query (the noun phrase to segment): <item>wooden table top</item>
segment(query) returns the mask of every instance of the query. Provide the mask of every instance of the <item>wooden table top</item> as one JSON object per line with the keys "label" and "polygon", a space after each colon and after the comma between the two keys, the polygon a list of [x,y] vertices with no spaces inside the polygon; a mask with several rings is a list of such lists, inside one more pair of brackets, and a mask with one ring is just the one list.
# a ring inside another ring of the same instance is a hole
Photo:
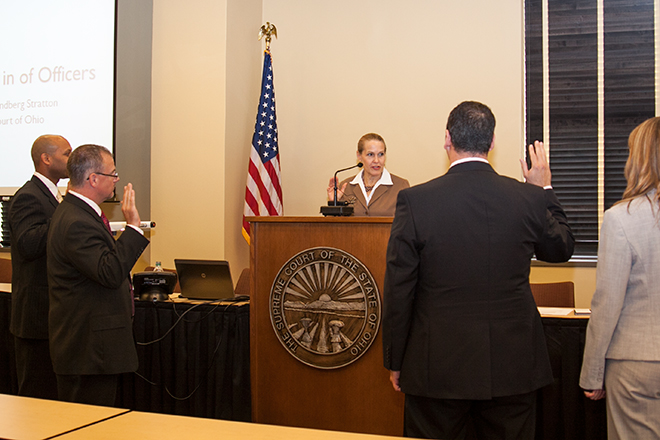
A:
{"label": "wooden table top", "polygon": [[571,308],[557,307],[538,307],[539,312],[542,318],[553,318],[576,319],[589,319],[591,313],[576,313],[576,310],[583,312],[590,309]]}
{"label": "wooden table top", "polygon": [[189,438],[193,438],[197,440],[214,439],[239,439],[248,440],[252,439],[287,440],[384,440],[394,438],[389,436],[372,435],[279,426],[201,418],[169,415],[133,411],[64,435],[57,438],[64,440],[113,440],[125,438],[138,438],[142,440],[179,440]]}
{"label": "wooden table top", "polygon": [[54,436],[128,412],[128,409],[123,409],[88,405],[0,394],[0,438],[25,440],[36,439],[44,439]]}

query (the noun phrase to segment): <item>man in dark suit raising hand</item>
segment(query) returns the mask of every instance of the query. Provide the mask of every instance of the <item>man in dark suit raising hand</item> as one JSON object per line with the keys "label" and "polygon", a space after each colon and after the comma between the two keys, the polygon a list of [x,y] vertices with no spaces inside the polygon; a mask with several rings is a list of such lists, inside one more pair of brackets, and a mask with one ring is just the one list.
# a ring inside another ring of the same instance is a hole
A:
{"label": "man in dark suit raising hand", "polygon": [[119,374],[137,370],[138,362],[132,331],[133,299],[129,281],[130,271],[148,243],[139,228],[140,218],[135,203],[135,192],[129,182],[124,188],[122,211],[127,223],[126,229],[117,240],[111,234],[107,221],[99,205],[113,195],[115,184],[119,179],[111,153],[103,147],[92,145],[82,145],[72,152],[67,165],[70,182],[68,194],[53,215],[48,237],[48,276],[50,296],[49,331],[51,354],[56,375],[60,400],[109,406],[114,405]]}
{"label": "man in dark suit raising hand", "polygon": [[478,102],[463,102],[451,111],[448,119],[444,147],[452,164],[444,176],[400,192],[388,247],[384,294],[383,340],[384,362],[394,388],[406,393],[404,427],[406,436],[451,439],[465,438],[468,420],[472,420],[477,436],[484,439],[534,439],[536,390],[553,381],[541,320],[529,284],[530,260],[535,254],[538,259],[551,262],[565,262],[572,256],[574,240],[564,212],[551,186],[551,175],[542,142],[530,147],[531,170],[523,163],[524,183],[497,174],[486,159],[494,144],[495,118],[488,107]]}

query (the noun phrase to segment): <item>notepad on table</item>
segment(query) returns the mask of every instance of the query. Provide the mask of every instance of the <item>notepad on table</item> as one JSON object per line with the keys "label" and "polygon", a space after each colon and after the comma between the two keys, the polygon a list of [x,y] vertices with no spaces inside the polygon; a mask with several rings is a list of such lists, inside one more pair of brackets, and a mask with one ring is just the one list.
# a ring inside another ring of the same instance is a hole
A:
{"label": "notepad on table", "polygon": [[570,315],[573,310],[575,309],[571,308],[553,307],[552,307],[538,307],[538,310],[541,315],[564,316]]}

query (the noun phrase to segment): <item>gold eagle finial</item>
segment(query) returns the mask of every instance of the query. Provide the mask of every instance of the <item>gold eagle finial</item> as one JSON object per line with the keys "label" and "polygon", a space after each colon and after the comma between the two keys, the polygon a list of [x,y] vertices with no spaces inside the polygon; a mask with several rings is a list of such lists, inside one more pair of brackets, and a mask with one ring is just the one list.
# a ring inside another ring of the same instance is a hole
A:
{"label": "gold eagle finial", "polygon": [[259,42],[265,35],[266,39],[266,49],[268,50],[270,47],[271,37],[273,36],[277,38],[277,31],[276,26],[268,22],[266,24],[261,26],[259,33]]}

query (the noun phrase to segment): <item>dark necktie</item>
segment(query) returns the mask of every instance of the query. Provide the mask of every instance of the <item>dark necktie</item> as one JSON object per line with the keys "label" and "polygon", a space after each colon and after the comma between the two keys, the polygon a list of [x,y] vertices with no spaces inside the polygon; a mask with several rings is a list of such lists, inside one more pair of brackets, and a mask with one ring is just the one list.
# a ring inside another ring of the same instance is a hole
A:
{"label": "dark necktie", "polygon": [[105,226],[108,231],[112,234],[112,229],[111,231],[110,223],[108,219],[104,213],[102,211],[101,216],[101,217]]}

